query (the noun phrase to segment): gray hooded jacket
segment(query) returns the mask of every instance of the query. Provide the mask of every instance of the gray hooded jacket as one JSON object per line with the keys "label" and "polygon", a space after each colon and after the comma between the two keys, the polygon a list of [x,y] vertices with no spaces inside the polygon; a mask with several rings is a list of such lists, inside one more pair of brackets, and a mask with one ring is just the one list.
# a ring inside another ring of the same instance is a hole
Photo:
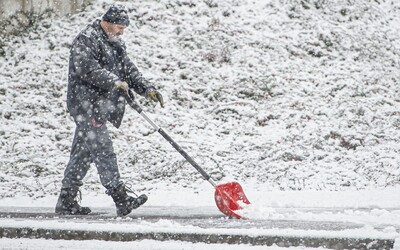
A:
{"label": "gray hooded jacket", "polygon": [[70,51],[67,100],[67,106],[70,113],[76,122],[87,122],[95,118],[97,122],[102,123],[109,121],[117,128],[120,126],[125,110],[125,101],[120,92],[113,89],[116,81],[120,80],[127,82],[130,88],[140,95],[145,95],[147,89],[154,86],[150,85],[142,76],[137,68],[127,56],[125,44],[121,41],[117,42],[110,41],[100,25],[100,20],[96,20],[93,24],[89,25],[82,31],[78,35],[74,40]]}

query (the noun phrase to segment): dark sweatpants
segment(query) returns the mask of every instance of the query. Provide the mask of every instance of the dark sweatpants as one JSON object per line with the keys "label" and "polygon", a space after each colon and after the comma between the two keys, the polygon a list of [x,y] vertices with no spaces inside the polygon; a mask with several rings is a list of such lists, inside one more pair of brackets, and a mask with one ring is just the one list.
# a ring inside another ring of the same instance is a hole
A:
{"label": "dark sweatpants", "polygon": [[69,162],[64,173],[64,178],[62,182],[63,188],[78,187],[82,185],[82,180],[86,175],[91,163],[94,162],[97,168],[101,183],[107,189],[117,187],[120,179],[116,156],[114,152],[113,146],[106,124],[99,127],[95,127],[90,123],[86,124],[78,123],[76,129],[71,151]]}

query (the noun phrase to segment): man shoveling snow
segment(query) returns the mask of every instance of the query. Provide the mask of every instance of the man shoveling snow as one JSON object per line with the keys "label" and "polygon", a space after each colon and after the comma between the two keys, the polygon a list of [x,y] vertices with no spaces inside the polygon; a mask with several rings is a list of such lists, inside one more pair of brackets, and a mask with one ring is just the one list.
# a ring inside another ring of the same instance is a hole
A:
{"label": "man shoveling snow", "polygon": [[97,20],[82,30],[74,40],[70,52],[67,101],[68,109],[76,124],[76,129],[73,141],[69,162],[66,167],[63,178],[61,191],[54,211],[59,214],[87,215],[92,211],[87,207],[81,207],[77,201],[79,189],[91,163],[95,163],[99,174],[102,185],[106,188],[106,193],[111,196],[115,203],[118,216],[124,216],[147,201],[147,196],[143,194],[135,198],[126,193],[130,191],[121,180],[116,157],[106,123],[109,122],[118,128],[121,123],[125,109],[125,100],[123,96],[129,89],[133,89],[136,93],[164,105],[162,95],[156,90],[155,86],[144,79],[136,67],[127,55],[125,45],[121,38],[125,29],[129,24],[129,17],[124,5],[112,5],[103,16],[101,20]]}

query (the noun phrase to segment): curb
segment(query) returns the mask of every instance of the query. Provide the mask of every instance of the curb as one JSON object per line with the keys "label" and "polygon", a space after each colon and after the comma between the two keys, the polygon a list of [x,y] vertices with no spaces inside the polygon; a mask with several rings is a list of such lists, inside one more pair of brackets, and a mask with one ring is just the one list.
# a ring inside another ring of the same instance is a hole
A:
{"label": "curb", "polygon": [[394,239],[380,239],[358,238],[324,238],[310,237],[266,236],[253,236],[241,235],[219,234],[174,233],[164,232],[145,233],[135,232],[90,231],[80,230],[46,229],[23,227],[25,228],[2,227],[0,230],[0,237],[11,238],[49,239],[58,240],[94,240],[117,241],[125,241],[150,240],[167,241],[171,240],[176,241],[183,241],[196,243],[235,244],[240,244],[261,245],[270,246],[275,245],[281,247],[293,247],[300,246],[317,248],[322,247],[329,249],[392,249],[394,245]]}

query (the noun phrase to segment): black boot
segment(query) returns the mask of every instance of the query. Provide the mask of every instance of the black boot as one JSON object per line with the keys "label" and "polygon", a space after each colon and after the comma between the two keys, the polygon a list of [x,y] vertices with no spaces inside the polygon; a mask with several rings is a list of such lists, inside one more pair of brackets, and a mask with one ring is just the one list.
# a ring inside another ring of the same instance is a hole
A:
{"label": "black boot", "polygon": [[78,203],[77,199],[78,191],[80,195],[80,193],[79,188],[74,187],[76,188],[62,188],[61,191],[60,195],[57,202],[55,210],[55,213],[59,214],[68,215],[86,215],[90,213],[91,212],[90,208],[86,207],[81,207]]}
{"label": "black boot", "polygon": [[134,193],[133,191],[126,187],[123,183],[119,183],[119,185],[115,188],[109,189],[105,192],[112,197],[116,205],[116,208],[117,216],[124,216],[129,214],[132,210],[137,208],[142,205],[148,200],[147,196],[143,194],[136,198],[132,197],[127,194],[127,191]]}

